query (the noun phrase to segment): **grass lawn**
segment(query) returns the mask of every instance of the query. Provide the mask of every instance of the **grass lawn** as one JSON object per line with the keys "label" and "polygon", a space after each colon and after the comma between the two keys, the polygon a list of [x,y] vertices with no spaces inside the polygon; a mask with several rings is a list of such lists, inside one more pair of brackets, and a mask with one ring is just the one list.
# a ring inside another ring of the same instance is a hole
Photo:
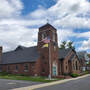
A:
{"label": "grass lawn", "polygon": [[37,77],[29,76],[21,75],[17,75],[9,74],[4,72],[0,72],[0,78],[3,79],[18,80],[24,80],[28,81],[41,82],[51,82],[59,80],[60,80],[62,79],[58,79],[54,78],[54,80],[47,80],[47,77]]}

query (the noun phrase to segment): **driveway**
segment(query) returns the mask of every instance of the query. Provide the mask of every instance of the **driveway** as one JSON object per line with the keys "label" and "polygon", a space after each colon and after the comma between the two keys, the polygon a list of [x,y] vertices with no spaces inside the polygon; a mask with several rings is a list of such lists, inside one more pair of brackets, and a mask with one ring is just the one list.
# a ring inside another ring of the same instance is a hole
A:
{"label": "driveway", "polygon": [[2,79],[0,79],[0,90],[8,90],[16,88],[25,87],[34,85],[41,84],[40,82],[36,82],[26,81],[12,80]]}
{"label": "driveway", "polygon": [[90,90],[90,76],[87,77],[75,80],[72,80],[65,83],[55,85],[51,86],[48,86],[43,88],[35,89],[36,90]]}

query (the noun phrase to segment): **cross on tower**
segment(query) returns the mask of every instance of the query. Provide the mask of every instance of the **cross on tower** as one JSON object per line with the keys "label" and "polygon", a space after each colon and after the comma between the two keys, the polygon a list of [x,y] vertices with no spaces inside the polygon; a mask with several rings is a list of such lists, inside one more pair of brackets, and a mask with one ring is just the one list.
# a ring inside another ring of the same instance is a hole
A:
{"label": "cross on tower", "polygon": [[47,19],[47,23],[49,23],[49,19]]}

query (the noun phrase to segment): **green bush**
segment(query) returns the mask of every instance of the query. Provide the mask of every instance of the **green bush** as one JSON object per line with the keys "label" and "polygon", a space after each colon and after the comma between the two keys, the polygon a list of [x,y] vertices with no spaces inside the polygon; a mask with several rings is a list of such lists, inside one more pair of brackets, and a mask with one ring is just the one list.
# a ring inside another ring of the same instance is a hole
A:
{"label": "green bush", "polygon": [[85,74],[88,74],[90,72],[86,71],[85,70]]}
{"label": "green bush", "polygon": [[62,74],[65,76],[66,76],[70,75],[67,73]]}
{"label": "green bush", "polygon": [[8,75],[10,73],[6,72],[0,72],[0,75]]}
{"label": "green bush", "polygon": [[79,75],[80,74],[73,73],[72,72],[71,77],[78,77]]}

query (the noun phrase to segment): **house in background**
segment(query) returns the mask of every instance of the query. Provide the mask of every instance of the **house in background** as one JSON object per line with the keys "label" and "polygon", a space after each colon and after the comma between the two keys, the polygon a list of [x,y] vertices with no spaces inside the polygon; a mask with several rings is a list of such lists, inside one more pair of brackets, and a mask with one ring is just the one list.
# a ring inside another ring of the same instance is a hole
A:
{"label": "house in background", "polygon": [[86,69],[90,74],[90,63],[86,65]]}
{"label": "house in background", "polygon": [[[28,47],[18,46],[15,50],[8,52],[2,53],[2,47],[0,50],[0,66],[2,71],[11,73],[16,74],[22,74],[34,76],[47,76],[51,75],[52,77],[56,77],[61,76],[67,74],[76,73],[80,73],[80,65],[79,60],[75,51],[76,50],[70,49],[60,49],[59,50],[58,45],[57,30],[51,25],[47,23],[47,24],[39,28],[38,37],[38,39],[37,46],[32,47]],[[46,45],[45,41],[46,42],[48,42]],[[49,43],[48,40],[49,39],[50,41]]]}

